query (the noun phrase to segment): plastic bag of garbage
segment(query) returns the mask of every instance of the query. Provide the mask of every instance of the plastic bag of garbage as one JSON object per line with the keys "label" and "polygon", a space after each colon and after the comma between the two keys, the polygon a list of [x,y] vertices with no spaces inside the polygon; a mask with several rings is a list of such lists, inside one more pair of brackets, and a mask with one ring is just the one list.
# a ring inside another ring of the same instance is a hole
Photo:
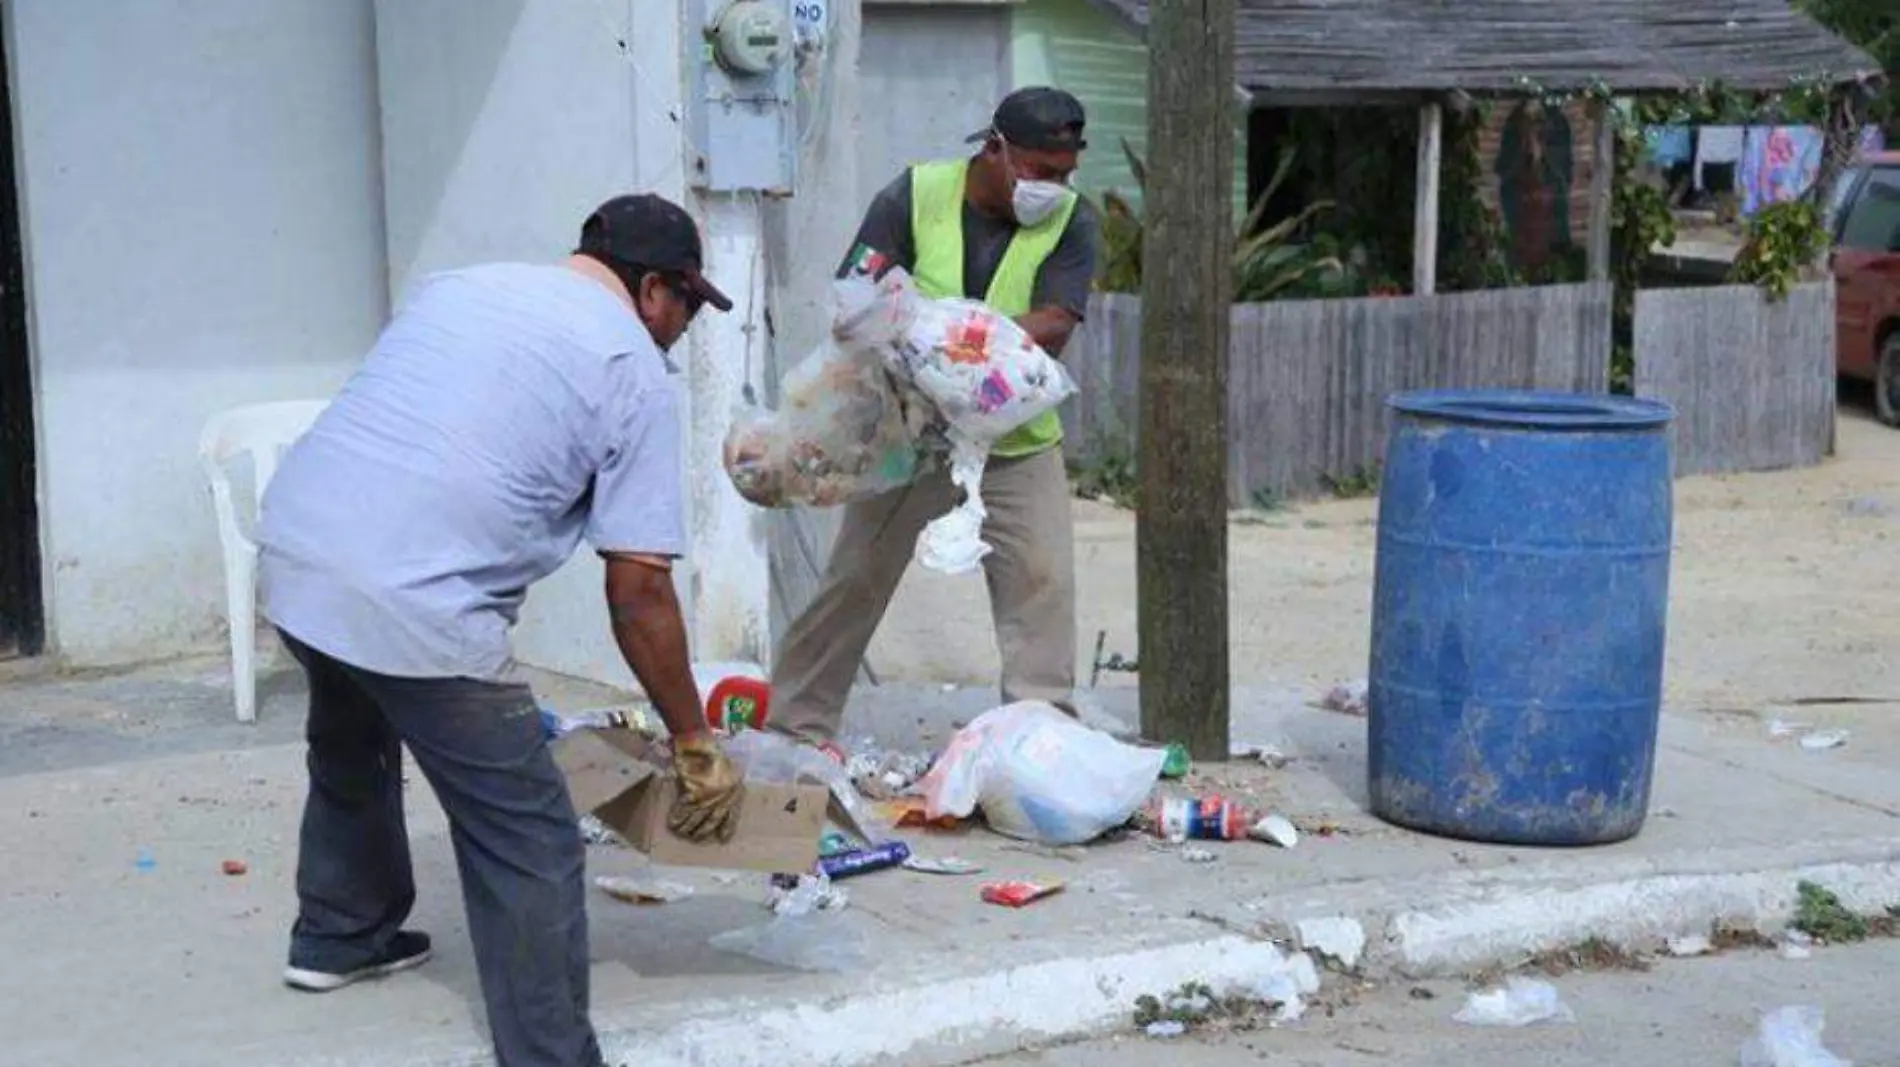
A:
{"label": "plastic bag of garbage", "polygon": [[831,336],[786,375],[776,412],[746,405],[736,412],[724,444],[724,466],[737,491],[748,501],[764,507],[833,506],[873,496],[910,483],[946,445],[941,441],[941,417],[931,404],[889,368],[891,354],[912,327],[918,297],[907,276],[855,272],[831,285]]}
{"label": "plastic bag of garbage", "polygon": [[918,788],[925,798],[927,818],[968,817],[980,806],[991,828],[1010,836],[1052,845],[1080,844],[1125,823],[1152,792],[1166,758],[1165,749],[1130,746],[1078,723],[1049,703],[1028,700],[988,711],[957,733]]}
{"label": "plastic bag of garbage", "polygon": [[875,354],[857,353],[826,342],[786,375],[778,411],[747,406],[736,412],[724,443],[723,462],[733,486],[745,500],[762,507],[837,506],[886,492],[913,482],[929,458],[918,442],[924,412],[911,403]]}
{"label": "plastic bag of garbage", "polygon": [[1740,1067],[1852,1067],[1851,1061],[1838,1057],[1823,1046],[1822,1037],[1825,1021],[1823,1009],[1812,1006],[1787,1006],[1765,1013],[1759,1023],[1757,1033],[1742,1047],[1739,1057]]}
{"label": "plastic bag of garbage", "polygon": [[767,730],[746,730],[724,741],[725,750],[747,781],[780,784],[807,782],[823,784],[829,789],[837,814],[842,814],[847,824],[844,829],[873,845],[888,837],[889,828],[879,819],[853,783],[847,768],[821,751],[787,736]]}
{"label": "plastic bag of garbage", "polygon": [[749,957],[774,966],[809,972],[855,972],[864,970],[872,964],[862,935],[846,916],[838,913],[818,911],[809,914],[777,916],[765,923],[719,934],[709,940],[715,949]]}
{"label": "plastic bag of garbage", "polygon": [[1466,1004],[1454,1017],[1455,1022],[1476,1026],[1503,1027],[1518,1027],[1541,1022],[1569,1023],[1574,1021],[1574,1014],[1561,1000],[1555,987],[1544,981],[1511,976],[1502,987],[1470,994]]}
{"label": "plastic bag of garbage", "polygon": [[[985,451],[998,440],[1066,400],[1077,389],[1067,371],[1011,319],[977,301],[962,299],[918,299],[908,320],[908,329],[894,347],[892,369],[935,405],[952,431]],[[900,286],[908,280],[898,269],[886,276],[892,286]]]}
{"label": "plastic bag of garbage", "polygon": [[[940,423],[918,431],[934,447],[940,437],[950,451],[949,470],[952,483],[964,492],[963,503],[928,525],[918,544],[917,559],[925,566],[943,573],[963,573],[974,569],[992,549],[980,536],[987,513],[979,489],[991,448],[1003,437],[1065,401],[1077,390],[1068,372],[1012,320],[979,302],[963,299],[928,299],[915,292],[914,280],[900,268],[889,268],[877,281],[877,302],[888,309],[872,317],[880,330],[902,324],[903,332],[884,347],[890,371],[932,405]],[[871,336],[876,329],[854,330],[854,337]]]}

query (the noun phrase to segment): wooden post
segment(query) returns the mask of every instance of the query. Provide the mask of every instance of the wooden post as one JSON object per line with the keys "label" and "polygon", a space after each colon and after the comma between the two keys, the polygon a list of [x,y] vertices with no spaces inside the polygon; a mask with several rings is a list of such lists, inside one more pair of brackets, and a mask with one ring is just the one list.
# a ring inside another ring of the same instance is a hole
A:
{"label": "wooden post", "polygon": [[1235,0],[1201,0],[1150,5],[1148,180],[1144,194],[1145,221],[1140,364],[1139,489],[1137,535],[1141,728],[1149,739],[1183,743],[1196,761],[1221,761],[1229,758],[1229,644],[1227,598],[1227,374],[1234,248]]}
{"label": "wooden post", "polygon": [[1595,128],[1595,152],[1589,201],[1590,207],[1587,252],[1588,278],[1592,281],[1608,281],[1610,276],[1611,232],[1613,209],[1613,181],[1615,168],[1616,134],[1614,102],[1599,102],[1594,108]]}
{"label": "wooden post", "polygon": [[1415,296],[1428,296],[1435,293],[1438,241],[1443,122],[1442,106],[1435,101],[1421,107],[1416,175],[1413,292]]}

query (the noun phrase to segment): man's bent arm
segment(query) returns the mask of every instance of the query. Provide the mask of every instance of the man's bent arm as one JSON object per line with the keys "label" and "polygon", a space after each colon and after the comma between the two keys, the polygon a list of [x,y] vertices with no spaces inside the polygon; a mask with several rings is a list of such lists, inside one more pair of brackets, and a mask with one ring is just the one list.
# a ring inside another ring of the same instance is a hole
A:
{"label": "man's bent arm", "polygon": [[1037,344],[1051,356],[1059,358],[1080,320],[1075,313],[1064,307],[1052,305],[1036,309],[1013,320],[1018,326],[1024,329]]}
{"label": "man's bent arm", "polygon": [[673,580],[670,558],[634,554],[604,553],[606,565],[605,591],[614,636],[621,653],[674,738],[708,732],[704,709],[691,670],[686,631]]}

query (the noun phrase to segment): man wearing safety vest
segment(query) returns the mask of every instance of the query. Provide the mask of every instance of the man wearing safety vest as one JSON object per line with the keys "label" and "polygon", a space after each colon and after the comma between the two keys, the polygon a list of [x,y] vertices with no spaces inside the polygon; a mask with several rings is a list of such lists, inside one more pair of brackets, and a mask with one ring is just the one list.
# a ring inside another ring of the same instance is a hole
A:
{"label": "man wearing safety vest", "polygon": [[[1017,321],[1050,355],[1058,356],[1087,308],[1099,242],[1099,224],[1091,206],[1068,187],[1085,144],[1085,111],[1075,96],[1038,86],[1013,92],[997,106],[991,124],[968,140],[981,146],[973,157],[913,165],[875,196],[856,239],[907,269],[927,296],[977,298]],[[1002,667],[1003,700],[1043,699],[1070,708],[1076,669],[1075,588],[1070,498],[1059,417],[1052,410],[1001,440],[993,450],[980,489],[989,514],[982,534],[995,549],[984,561]],[[836,735],[854,675],[929,521],[955,506],[961,494],[941,470],[900,489],[848,507],[818,595],[786,633],[772,682],[774,727],[816,743],[829,744]]]}

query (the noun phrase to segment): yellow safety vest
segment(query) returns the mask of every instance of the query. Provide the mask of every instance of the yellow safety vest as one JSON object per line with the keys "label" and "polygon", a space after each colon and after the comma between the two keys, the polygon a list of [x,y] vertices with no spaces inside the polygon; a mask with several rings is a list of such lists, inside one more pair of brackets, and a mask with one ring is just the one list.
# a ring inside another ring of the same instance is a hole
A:
{"label": "yellow safety vest", "polygon": [[[964,297],[964,259],[963,210],[968,159],[916,164],[912,169],[912,223],[916,262],[913,274],[920,291],[931,298]],[[1013,319],[1033,310],[1035,281],[1041,266],[1057,247],[1077,204],[1077,196],[1071,192],[1060,209],[1034,227],[1019,228],[1012,239],[982,301],[993,309]],[[1018,458],[1038,454],[1061,444],[1064,432],[1056,411],[1050,410],[1004,437],[991,452],[1000,458]]]}

